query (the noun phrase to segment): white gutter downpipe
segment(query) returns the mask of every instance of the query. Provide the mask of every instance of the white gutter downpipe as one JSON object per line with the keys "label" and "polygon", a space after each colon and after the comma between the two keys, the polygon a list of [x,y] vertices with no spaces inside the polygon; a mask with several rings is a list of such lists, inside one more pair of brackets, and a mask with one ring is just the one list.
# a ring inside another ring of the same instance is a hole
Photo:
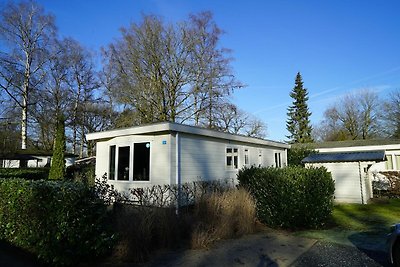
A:
{"label": "white gutter downpipe", "polygon": [[181,197],[181,160],[180,145],[180,141],[179,132],[176,132],[175,139],[175,148],[176,168],[175,172],[176,176],[176,184],[178,188],[178,192],[176,206],[176,213],[178,216],[179,212]]}
{"label": "white gutter downpipe", "polygon": [[361,197],[361,201],[362,203],[360,204],[365,204],[364,202],[363,187],[363,181],[362,177],[363,177],[361,170],[361,162],[358,162],[359,168],[359,173],[360,183]]}

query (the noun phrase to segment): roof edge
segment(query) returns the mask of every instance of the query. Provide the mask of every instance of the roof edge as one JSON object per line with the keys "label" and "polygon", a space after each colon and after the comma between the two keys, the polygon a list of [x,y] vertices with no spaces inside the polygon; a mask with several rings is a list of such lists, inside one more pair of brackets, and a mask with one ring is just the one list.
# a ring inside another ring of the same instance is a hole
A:
{"label": "roof edge", "polygon": [[117,129],[106,131],[100,132],[90,133],[86,135],[87,140],[97,140],[106,139],[123,136],[144,134],[166,132],[178,132],[204,136],[230,140],[250,143],[254,143],[262,145],[272,146],[284,148],[289,149],[290,145],[281,142],[258,138],[241,135],[222,132],[216,130],[203,128],[201,127],[181,124],[177,123],[169,122],[161,122],[157,123],[149,124],[127,128]]}

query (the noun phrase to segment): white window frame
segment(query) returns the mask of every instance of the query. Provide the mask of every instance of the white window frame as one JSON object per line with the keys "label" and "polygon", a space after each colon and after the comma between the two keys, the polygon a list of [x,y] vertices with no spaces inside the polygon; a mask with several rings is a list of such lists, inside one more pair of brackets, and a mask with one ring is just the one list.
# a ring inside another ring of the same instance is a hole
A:
{"label": "white window frame", "polygon": [[277,168],[281,168],[282,166],[282,162],[281,153],[279,152],[275,152],[274,155],[275,167]]}
{"label": "white window frame", "polygon": [[[387,160],[385,162],[385,166],[386,170],[394,170],[394,158],[395,158],[393,154],[387,154],[386,156]],[[390,164],[391,168],[389,168],[389,157],[390,159]]]}
{"label": "white window frame", "polygon": [[[224,156],[225,156],[224,160],[225,168],[228,170],[238,170],[239,168],[239,150],[238,146],[227,146],[225,147]],[[228,164],[228,159],[227,161],[228,156],[231,156],[232,158],[231,163],[233,164],[229,165]],[[235,155],[237,158],[237,165],[235,169],[235,166]],[[233,151],[231,153],[228,153],[227,150],[230,149]],[[235,151],[236,149],[236,152],[233,152]],[[236,156],[235,154],[236,153]]]}
{"label": "white window frame", "polygon": [[[244,148],[243,153],[243,158],[244,166],[249,167],[250,165],[250,149],[248,148]],[[246,161],[247,159],[247,163]]]}
{"label": "white window frame", "polygon": [[[144,183],[150,183],[151,181],[151,172],[152,168],[151,167],[152,149],[152,142],[150,141],[141,141],[139,142],[133,142],[131,145],[132,149],[131,150],[130,173],[130,180],[131,182]],[[149,159],[149,179],[147,180],[133,180],[133,173],[134,167],[133,163],[134,157],[134,144],[138,144],[136,143],[148,143],[150,144]]]}
{"label": "white window frame", "polygon": [[394,155],[393,160],[393,164],[394,162],[393,168],[396,170],[400,170],[400,160],[398,163],[397,158],[400,158],[400,154],[394,154],[393,157]]}
{"label": "white window frame", "polygon": [[258,167],[263,167],[263,151],[262,149],[258,149],[257,152]]}
{"label": "white window frame", "polygon": [[[117,166],[116,161],[117,163],[117,150],[118,146],[114,144],[110,144],[108,147],[108,151],[107,151],[108,156],[107,173],[107,180],[110,181],[116,181],[117,175],[116,170]],[[114,157],[114,175],[113,179],[110,179],[110,175],[111,157],[110,158],[111,152],[111,147],[115,146]]]}
{"label": "white window frame", "polygon": [[[152,162],[153,142],[149,140],[144,140],[142,141],[130,142],[130,144],[120,143],[113,143],[108,145],[108,164],[107,179],[108,181],[126,183],[126,182],[143,183],[151,183],[152,171]],[[149,180],[143,181],[133,180],[133,170],[134,144],[137,143],[149,143],[150,145],[149,166]],[[130,147],[129,160],[129,175],[128,180],[118,180],[118,172],[119,152],[119,148],[122,147],[127,147],[129,146]],[[115,152],[115,172],[113,181],[109,179],[109,171],[110,161],[109,152],[111,148],[111,146],[115,146],[116,147]]]}

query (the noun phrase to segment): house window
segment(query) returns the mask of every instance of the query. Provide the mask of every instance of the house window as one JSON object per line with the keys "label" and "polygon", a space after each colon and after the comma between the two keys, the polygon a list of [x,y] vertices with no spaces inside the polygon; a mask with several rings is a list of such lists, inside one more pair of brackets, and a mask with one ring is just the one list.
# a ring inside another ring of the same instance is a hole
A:
{"label": "house window", "polygon": [[115,160],[116,146],[114,145],[109,147],[109,176],[108,176],[110,180],[115,180]]}
{"label": "house window", "polygon": [[250,150],[246,149],[244,151],[244,162],[245,166],[249,166],[249,151]]}
{"label": "house window", "polygon": [[133,180],[136,181],[149,181],[150,175],[149,177],[150,171],[149,173],[150,167],[150,145],[149,141],[144,143],[134,143],[133,167]]}
{"label": "house window", "polygon": [[395,155],[396,163],[396,170],[400,170],[400,155]]}
{"label": "house window", "polygon": [[226,148],[226,166],[229,168],[238,169],[238,149],[236,148]]}
{"label": "house window", "polygon": [[258,166],[261,167],[262,167],[263,163],[263,156],[262,151],[260,148],[258,151]]}
{"label": "house window", "polygon": [[393,170],[393,164],[392,155],[386,155],[387,160],[386,163],[386,169],[389,170]]}
{"label": "house window", "polygon": [[129,172],[130,152],[130,148],[129,146],[125,146],[123,147],[119,147],[118,150],[118,174],[117,179],[120,180],[129,180]]}
{"label": "house window", "polygon": [[280,168],[281,166],[281,153],[275,153],[275,167]]}

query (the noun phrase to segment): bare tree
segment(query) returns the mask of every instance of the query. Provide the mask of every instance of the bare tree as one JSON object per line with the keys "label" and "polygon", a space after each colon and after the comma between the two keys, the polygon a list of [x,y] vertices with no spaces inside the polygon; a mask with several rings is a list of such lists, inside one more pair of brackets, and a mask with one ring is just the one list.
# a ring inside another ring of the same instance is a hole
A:
{"label": "bare tree", "polygon": [[266,125],[259,119],[254,116],[243,111],[237,108],[234,104],[229,103],[225,103],[217,107],[213,115],[214,119],[214,128],[218,130],[235,134],[240,134],[253,137],[262,138],[266,137]]}
{"label": "bare tree", "polygon": [[38,141],[35,145],[39,148],[52,151],[54,142],[57,120],[61,115],[64,117],[70,116],[67,113],[71,100],[71,96],[69,92],[68,80],[70,76],[71,70],[69,62],[70,62],[71,55],[68,41],[64,40],[54,40],[48,51],[49,55],[49,60],[45,65],[46,75],[40,94],[36,94],[32,96],[36,103],[32,109],[35,125],[34,129],[36,132]]}
{"label": "bare tree", "polygon": [[383,102],[381,113],[381,119],[382,117],[384,127],[382,129],[387,137],[395,138],[400,140],[400,90],[395,90],[389,94],[389,99]]}
{"label": "bare tree", "polygon": [[2,51],[0,53],[0,87],[7,95],[12,100],[16,103],[21,110],[21,148],[25,150],[27,146],[28,124],[28,108],[31,104],[30,97],[43,81],[44,76],[43,65],[47,62],[46,47],[51,40],[55,32],[54,19],[51,15],[45,14],[43,10],[33,2],[28,2],[12,3],[11,1],[1,13],[0,18],[0,38]]}
{"label": "bare tree", "polygon": [[167,25],[159,18],[152,16],[144,16],[142,24],[133,24],[128,28],[122,28],[122,39],[111,45],[105,52],[111,70],[115,71],[115,85],[112,89],[113,95],[118,102],[133,110],[140,115],[140,122],[169,121],[199,124],[201,116],[205,115],[208,109],[212,115],[216,100],[220,104],[220,100],[234,89],[242,86],[235,79],[229,67],[230,59],[226,57],[227,51],[216,48],[221,32],[212,20],[211,14],[206,12],[190,17],[189,21]]}
{"label": "bare tree", "polygon": [[372,91],[368,90],[364,90],[353,94],[349,94],[343,97],[337,102],[326,110],[324,114],[324,119],[319,126],[316,126],[324,136],[316,139],[331,140],[344,140],[367,139],[375,138],[380,135],[379,130],[380,121],[378,116],[379,110],[379,101],[377,95]]}
{"label": "bare tree", "polygon": [[[78,151],[78,142],[80,139],[80,146],[79,153],[82,158],[83,155],[83,148],[86,142],[85,135],[88,131],[85,131],[84,122],[86,120],[87,112],[86,107],[98,102],[104,102],[96,96],[96,91],[100,86],[100,82],[94,66],[93,55],[76,41],[72,39],[68,39],[67,42],[70,56],[69,61],[70,72],[69,83],[69,88],[71,97],[70,110],[70,119],[68,123],[72,131],[72,150],[76,155]],[[80,136],[77,135],[80,127]]]}

